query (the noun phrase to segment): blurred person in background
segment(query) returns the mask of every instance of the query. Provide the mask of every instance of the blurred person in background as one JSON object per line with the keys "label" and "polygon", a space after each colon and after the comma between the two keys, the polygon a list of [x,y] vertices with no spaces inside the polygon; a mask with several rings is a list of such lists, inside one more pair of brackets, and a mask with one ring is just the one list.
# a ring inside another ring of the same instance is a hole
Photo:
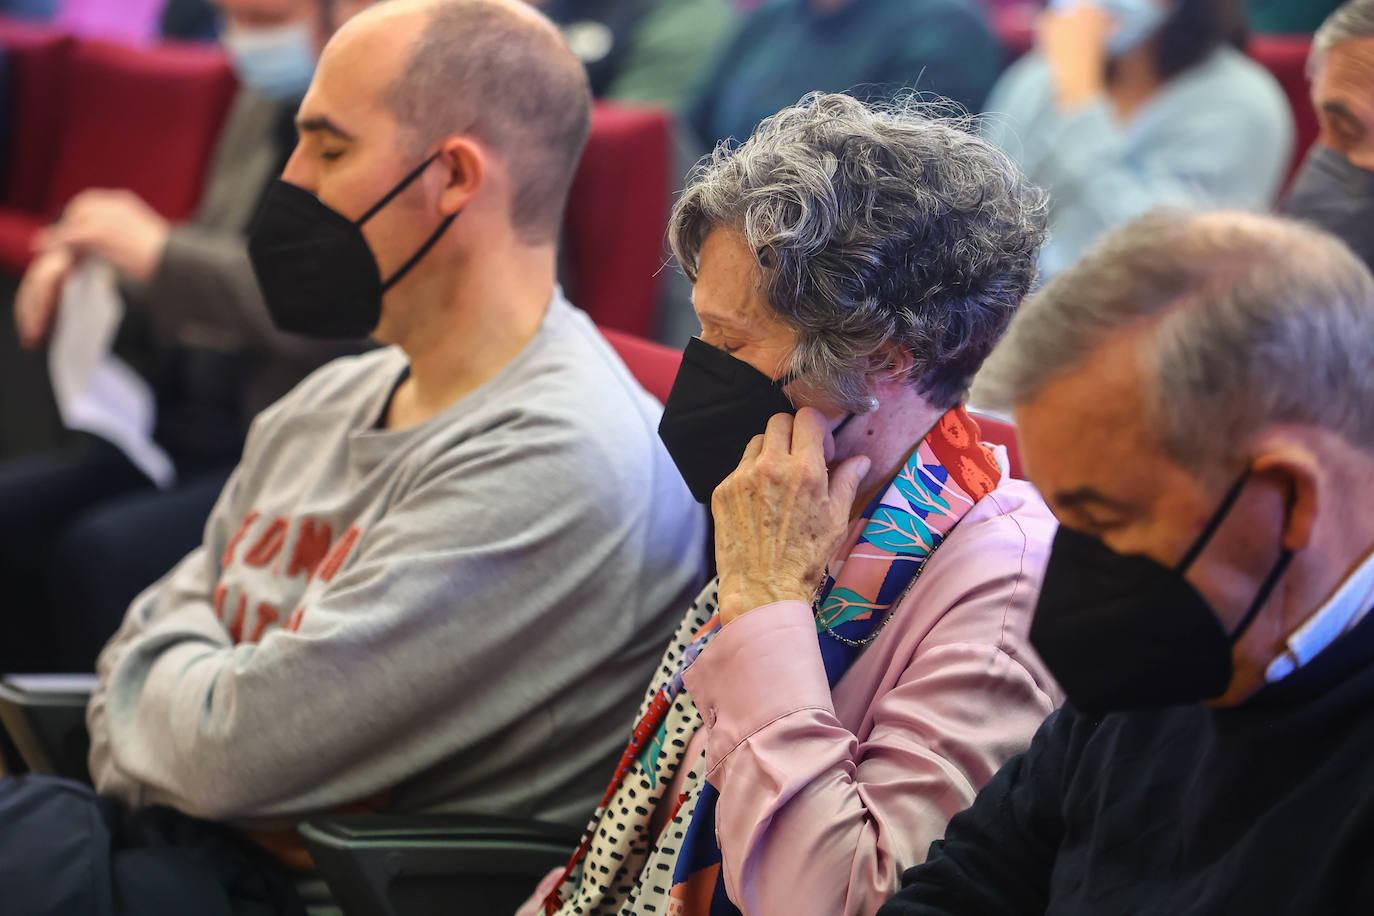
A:
{"label": "blurred person in background", "polygon": [[585,64],[595,97],[612,101],[651,104],[676,113],[685,105],[687,95],[733,30],[737,14],[730,0],[529,0],[559,26],[573,51]]}
{"label": "blurred person in background", "polygon": [[1309,221],[1340,237],[1374,269],[1374,0],[1349,0],[1328,18],[1315,35],[1309,68],[1312,84],[1312,96],[1320,124],[1318,140],[1308,154],[1280,210],[1287,215]]}
{"label": "blurred person in background", "polygon": [[1273,205],[1292,157],[1294,130],[1291,110],[1281,88],[1269,72],[1241,52],[1247,28],[1240,0],[1060,0],[1038,19],[1035,49],[1009,68],[988,98],[983,134],[1010,154],[1033,181],[1050,192],[1050,236],[1040,256],[1042,272],[1050,277],[1075,261],[1101,234],[1162,203],[1266,210]]}
{"label": "blurred person in background", "polygon": [[906,87],[946,97],[971,111],[978,111],[1001,68],[1004,53],[979,4],[965,0],[770,0],[747,14],[694,93],[684,115],[702,151],[729,137],[743,142],[759,122],[811,91],[849,92],[863,101],[890,98]]}
{"label": "blurred person in background", "polygon": [[366,5],[369,0],[220,0],[223,44],[241,84],[211,161],[197,215],[188,224],[172,225],[130,191],[95,189],[80,193],[39,239],[40,251],[20,283],[13,316],[21,345],[35,349],[45,347],[59,307],[64,280],[86,258],[100,258],[115,266],[126,309],[115,350],[151,382],[158,400],[156,439],[176,464],[178,484],[162,492],[113,445],[84,433],[70,449],[12,459],[0,465],[0,575],[7,583],[7,600],[0,610],[11,636],[0,645],[0,670],[88,670],[133,597],[200,541],[202,526],[241,449],[246,428],[255,415],[330,357],[360,348],[360,343],[319,342],[274,328],[249,264],[245,235],[262,196],[296,144],[293,116],[312,76],[320,49],[337,27]]}

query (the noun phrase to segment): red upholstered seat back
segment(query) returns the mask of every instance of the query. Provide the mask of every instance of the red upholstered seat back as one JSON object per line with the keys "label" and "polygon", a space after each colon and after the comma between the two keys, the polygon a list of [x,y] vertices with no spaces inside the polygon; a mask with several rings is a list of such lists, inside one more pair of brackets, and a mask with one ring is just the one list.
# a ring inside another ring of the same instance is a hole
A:
{"label": "red upholstered seat back", "polygon": [[37,213],[43,208],[49,186],[52,164],[56,156],[63,116],[60,101],[64,96],[68,67],[74,43],[70,36],[47,27],[0,17],[0,46],[4,49],[8,81],[7,107],[9,118],[4,156],[5,178],[0,194],[0,205]]}
{"label": "red upholstered seat back", "polygon": [[641,385],[661,402],[665,402],[677,373],[682,357],[681,351],[613,329],[601,328],[602,332]]}
{"label": "red upholstered seat back", "polygon": [[1247,50],[1250,56],[1263,65],[1273,74],[1285,92],[1293,112],[1296,129],[1293,161],[1289,177],[1296,171],[1319,132],[1317,115],[1311,100],[1310,85],[1306,72],[1306,64],[1311,45],[1311,35],[1284,36],[1270,35],[1258,35],[1251,38]]}
{"label": "red upholstered seat back", "polygon": [[94,41],[78,43],[71,57],[59,150],[43,210],[55,215],[76,192],[93,187],[132,189],[164,216],[179,220],[190,216],[200,196],[212,150],[235,90],[235,79],[220,51],[196,45],[171,45],[142,49]]}
{"label": "red upholstered seat back", "polygon": [[655,109],[598,104],[594,111],[591,134],[574,179],[565,219],[563,243],[571,274],[567,284],[570,301],[587,312],[598,324],[643,336],[651,333],[658,271],[664,262],[664,239],[671,186],[671,121],[668,115]]}
{"label": "red upholstered seat back", "polygon": [[1006,449],[1010,466],[1009,470],[1012,477],[1024,479],[1019,446],[1015,425],[981,412],[971,411],[972,416],[978,425],[983,442],[998,445],[1003,445]]}

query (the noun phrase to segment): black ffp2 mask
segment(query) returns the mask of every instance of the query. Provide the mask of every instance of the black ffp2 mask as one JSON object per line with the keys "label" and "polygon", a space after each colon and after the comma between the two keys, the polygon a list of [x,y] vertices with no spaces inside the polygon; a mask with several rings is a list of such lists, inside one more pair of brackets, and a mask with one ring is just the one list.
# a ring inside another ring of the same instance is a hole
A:
{"label": "black ffp2 mask", "polygon": [[1212,608],[1184,576],[1231,509],[1248,479],[1248,472],[1237,481],[1177,567],[1171,568],[1147,557],[1119,554],[1092,536],[1061,526],[1056,534],[1030,633],[1031,642],[1071,701],[1079,710],[1096,715],[1119,710],[1189,703],[1217,697],[1226,690],[1233,676],[1231,649],[1257,615],[1293,556],[1284,549],[1237,627],[1228,635]]}
{"label": "black ffp2 mask", "polygon": [[383,282],[374,256],[360,227],[414,182],[437,157],[437,152],[419,165],[355,222],[329,207],[308,191],[277,178],[268,190],[250,233],[248,245],[250,260],[272,320],[280,330],[316,338],[359,338],[371,333],[380,321],[382,296],[418,263],[458,215],[447,216],[412,257]]}
{"label": "black ffp2 mask", "polygon": [[764,432],[771,417],[779,413],[795,414],[795,407],[782,389],[791,379],[774,380],[751,365],[694,337],[687,345],[659,426],[659,435],[697,502],[708,503],[715,488],[737,467],[751,438]]}
{"label": "black ffp2 mask", "polygon": [[1317,144],[1311,150],[1294,180],[1292,187],[1280,208],[1284,215],[1309,221],[1340,238],[1369,266],[1374,270],[1374,172],[1360,167],[1335,150]]}

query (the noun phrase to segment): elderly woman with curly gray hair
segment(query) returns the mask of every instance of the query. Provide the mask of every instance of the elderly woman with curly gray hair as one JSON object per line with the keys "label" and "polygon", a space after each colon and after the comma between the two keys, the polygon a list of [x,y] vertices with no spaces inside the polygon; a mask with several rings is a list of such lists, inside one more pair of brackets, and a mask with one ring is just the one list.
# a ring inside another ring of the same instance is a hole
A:
{"label": "elderly woman with curly gray hair", "polygon": [[1056,524],[1033,488],[1009,476],[1005,451],[980,443],[977,423],[961,405],[969,384],[1032,283],[1045,221],[1045,201],[1005,157],[958,121],[931,117],[917,104],[870,107],[845,95],[814,95],[764,121],[745,144],[720,147],[699,165],[674,210],[669,231],[674,253],[692,283],[702,334],[688,346],[659,430],[689,486],[714,511],[718,575],[690,609],[649,686],[629,745],[569,867],[547,877],[522,913],[826,914],[874,912],[987,779],[1028,741],[1061,694],[1028,643],[1029,623]]}

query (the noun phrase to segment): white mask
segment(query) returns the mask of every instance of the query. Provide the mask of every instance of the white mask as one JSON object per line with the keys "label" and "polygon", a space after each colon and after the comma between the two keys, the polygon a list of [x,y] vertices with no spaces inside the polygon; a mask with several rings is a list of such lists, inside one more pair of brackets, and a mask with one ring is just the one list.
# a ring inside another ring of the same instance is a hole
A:
{"label": "white mask", "polygon": [[312,79],[316,61],[313,32],[308,23],[298,22],[266,27],[247,27],[227,26],[220,39],[241,82],[264,95],[279,101],[297,101],[304,95]]}
{"label": "white mask", "polygon": [[1060,10],[1079,5],[1093,6],[1108,14],[1115,24],[1109,38],[1108,50],[1115,57],[1134,49],[1157,32],[1176,8],[1175,2],[1163,6],[1156,0],[1051,0],[1051,9]]}

